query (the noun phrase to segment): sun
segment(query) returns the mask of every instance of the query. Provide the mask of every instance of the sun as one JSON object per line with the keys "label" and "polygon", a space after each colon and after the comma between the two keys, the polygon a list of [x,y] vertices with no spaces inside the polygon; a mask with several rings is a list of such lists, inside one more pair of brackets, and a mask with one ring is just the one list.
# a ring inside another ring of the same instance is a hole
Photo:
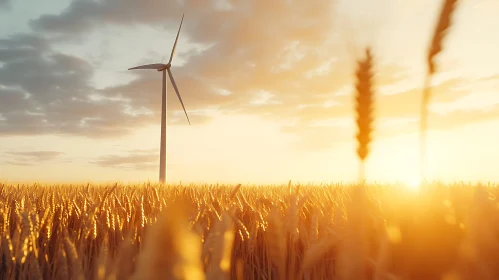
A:
{"label": "sun", "polygon": [[414,178],[406,180],[405,185],[409,191],[418,192],[420,188],[421,184],[421,182],[419,178]]}

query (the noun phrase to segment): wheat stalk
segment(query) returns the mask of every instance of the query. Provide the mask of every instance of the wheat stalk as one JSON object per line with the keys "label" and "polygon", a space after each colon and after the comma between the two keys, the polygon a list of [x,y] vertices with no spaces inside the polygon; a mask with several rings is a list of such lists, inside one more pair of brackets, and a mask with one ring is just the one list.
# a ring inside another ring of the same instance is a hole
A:
{"label": "wheat stalk", "polygon": [[83,279],[81,264],[76,248],[74,244],[69,238],[67,233],[65,233],[65,236],[62,241],[63,243],[67,258],[68,258],[69,268],[69,272],[71,279],[78,280],[79,280]]}
{"label": "wheat stalk", "polygon": [[371,141],[372,125],[373,120],[372,116],[374,97],[374,91],[372,78],[373,74],[373,61],[370,48],[367,48],[365,58],[357,63],[357,67],[356,76],[357,80],[356,89],[357,93],[356,98],[356,113],[357,117],[356,122],[358,131],[356,137],[358,145],[357,151],[357,155],[360,161],[359,172],[359,181],[364,183],[365,177],[365,160],[369,153],[369,145]]}
{"label": "wheat stalk", "polygon": [[458,0],[446,0],[443,4],[439,19],[434,32],[427,56],[427,73],[424,84],[424,87],[421,105],[420,122],[420,181],[424,180],[425,175],[426,145],[426,137],[429,101],[431,96],[431,79],[436,71],[436,68],[434,59],[443,49],[442,43],[445,36],[452,23],[451,18]]}
{"label": "wheat stalk", "polygon": [[367,275],[366,265],[368,258],[369,251],[368,236],[368,215],[366,211],[368,207],[368,199],[366,185],[357,185],[350,188],[350,198],[346,205],[347,215],[347,220],[342,231],[343,237],[339,247],[338,268],[339,279],[344,280],[367,280]]}
{"label": "wheat stalk", "polygon": [[287,279],[286,274],[286,259],[288,253],[286,243],[287,245],[287,240],[283,223],[278,209],[275,206],[271,211],[268,217],[268,229],[264,232],[268,243],[268,252],[271,259],[277,268],[278,277],[282,280]]}
{"label": "wheat stalk", "polygon": [[301,263],[299,275],[301,275],[310,269],[320,261],[324,258],[324,256],[337,242],[336,238],[326,238],[328,239],[323,239],[310,247],[306,250]]}
{"label": "wheat stalk", "polygon": [[497,238],[499,231],[499,212],[497,206],[493,201],[489,199],[490,193],[482,186],[477,186],[475,192],[472,204],[469,210],[469,214],[466,230],[466,234],[461,245],[461,258],[465,266],[463,266],[463,274],[467,276],[463,279],[483,279],[490,280],[498,278],[493,269],[497,270],[497,253],[499,249],[499,245]]}
{"label": "wheat stalk", "polygon": [[144,248],[138,256],[137,269],[132,277],[135,279],[161,279],[178,279],[206,279],[202,269],[201,258],[201,243],[199,238],[189,227],[187,212],[187,203],[183,200],[177,200],[172,204],[166,210],[157,221],[148,231],[146,235],[147,240],[144,244]]}
{"label": "wheat stalk", "polygon": [[210,265],[207,270],[206,277],[207,280],[216,279],[229,279],[230,273],[232,248],[235,234],[234,233],[234,223],[229,213],[223,211],[221,220],[217,222],[208,239],[214,240],[208,243],[214,246],[211,248],[211,254]]}
{"label": "wheat stalk", "polygon": [[43,278],[38,261],[34,253],[32,252],[29,253],[29,258],[31,259],[30,270],[29,269],[30,279],[38,280],[42,280]]}
{"label": "wheat stalk", "polygon": [[56,279],[69,279],[69,274],[68,270],[66,253],[65,252],[62,243],[57,252],[56,269]]}
{"label": "wheat stalk", "polygon": [[116,279],[128,279],[133,273],[133,260],[136,253],[136,247],[133,243],[132,245],[130,235],[126,235],[124,240],[121,241],[121,244],[119,244],[118,256],[117,256],[115,261],[116,275]]}

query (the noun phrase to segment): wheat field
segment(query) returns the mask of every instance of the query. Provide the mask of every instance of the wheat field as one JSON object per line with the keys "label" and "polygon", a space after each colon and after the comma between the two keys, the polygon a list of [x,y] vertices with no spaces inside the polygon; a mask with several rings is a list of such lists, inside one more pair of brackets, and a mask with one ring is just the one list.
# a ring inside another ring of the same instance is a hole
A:
{"label": "wheat field", "polygon": [[333,185],[311,186],[223,186],[107,185],[14,185],[0,184],[1,279],[325,279],[499,279],[499,207],[496,198],[498,191],[494,186],[473,186],[464,184],[427,186],[416,193],[399,186],[351,186]]}

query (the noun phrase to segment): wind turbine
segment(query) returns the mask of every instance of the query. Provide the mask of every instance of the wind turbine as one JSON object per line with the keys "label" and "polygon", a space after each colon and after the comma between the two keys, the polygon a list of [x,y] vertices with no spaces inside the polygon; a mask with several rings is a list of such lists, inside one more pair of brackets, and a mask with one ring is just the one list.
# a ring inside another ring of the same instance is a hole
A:
{"label": "wind turbine", "polygon": [[178,89],[173,77],[171,70],[171,64],[175,51],[184,16],[183,15],[171,54],[170,58],[167,64],[160,63],[154,64],[143,65],[127,69],[129,70],[144,69],[149,69],[160,71],[162,72],[162,102],[161,125],[160,162],[159,179],[160,183],[165,183],[166,177],[166,101],[167,97],[166,92],[166,72],[168,72],[169,77],[184,111],[190,126],[190,121]]}

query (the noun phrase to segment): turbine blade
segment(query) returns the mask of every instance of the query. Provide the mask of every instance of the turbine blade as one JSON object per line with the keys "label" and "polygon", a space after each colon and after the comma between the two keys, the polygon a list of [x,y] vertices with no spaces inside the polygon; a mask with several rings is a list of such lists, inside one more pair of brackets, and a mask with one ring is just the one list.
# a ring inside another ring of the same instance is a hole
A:
{"label": "turbine blade", "polygon": [[167,66],[164,64],[146,64],[148,65],[143,65],[127,69],[129,70],[144,69],[149,69],[158,70],[163,68]]}
{"label": "turbine blade", "polygon": [[175,52],[176,46],[178,41],[179,35],[181,28],[184,17],[184,13],[182,17],[182,18],[178,31],[176,38],[171,54],[170,58],[168,63],[171,63]]}
{"label": "turbine blade", "polygon": [[177,95],[184,111],[187,118],[189,125],[190,123],[190,121],[188,116],[184,105],[178,90],[177,86],[175,82],[172,74],[170,69],[167,69],[170,79]]}

